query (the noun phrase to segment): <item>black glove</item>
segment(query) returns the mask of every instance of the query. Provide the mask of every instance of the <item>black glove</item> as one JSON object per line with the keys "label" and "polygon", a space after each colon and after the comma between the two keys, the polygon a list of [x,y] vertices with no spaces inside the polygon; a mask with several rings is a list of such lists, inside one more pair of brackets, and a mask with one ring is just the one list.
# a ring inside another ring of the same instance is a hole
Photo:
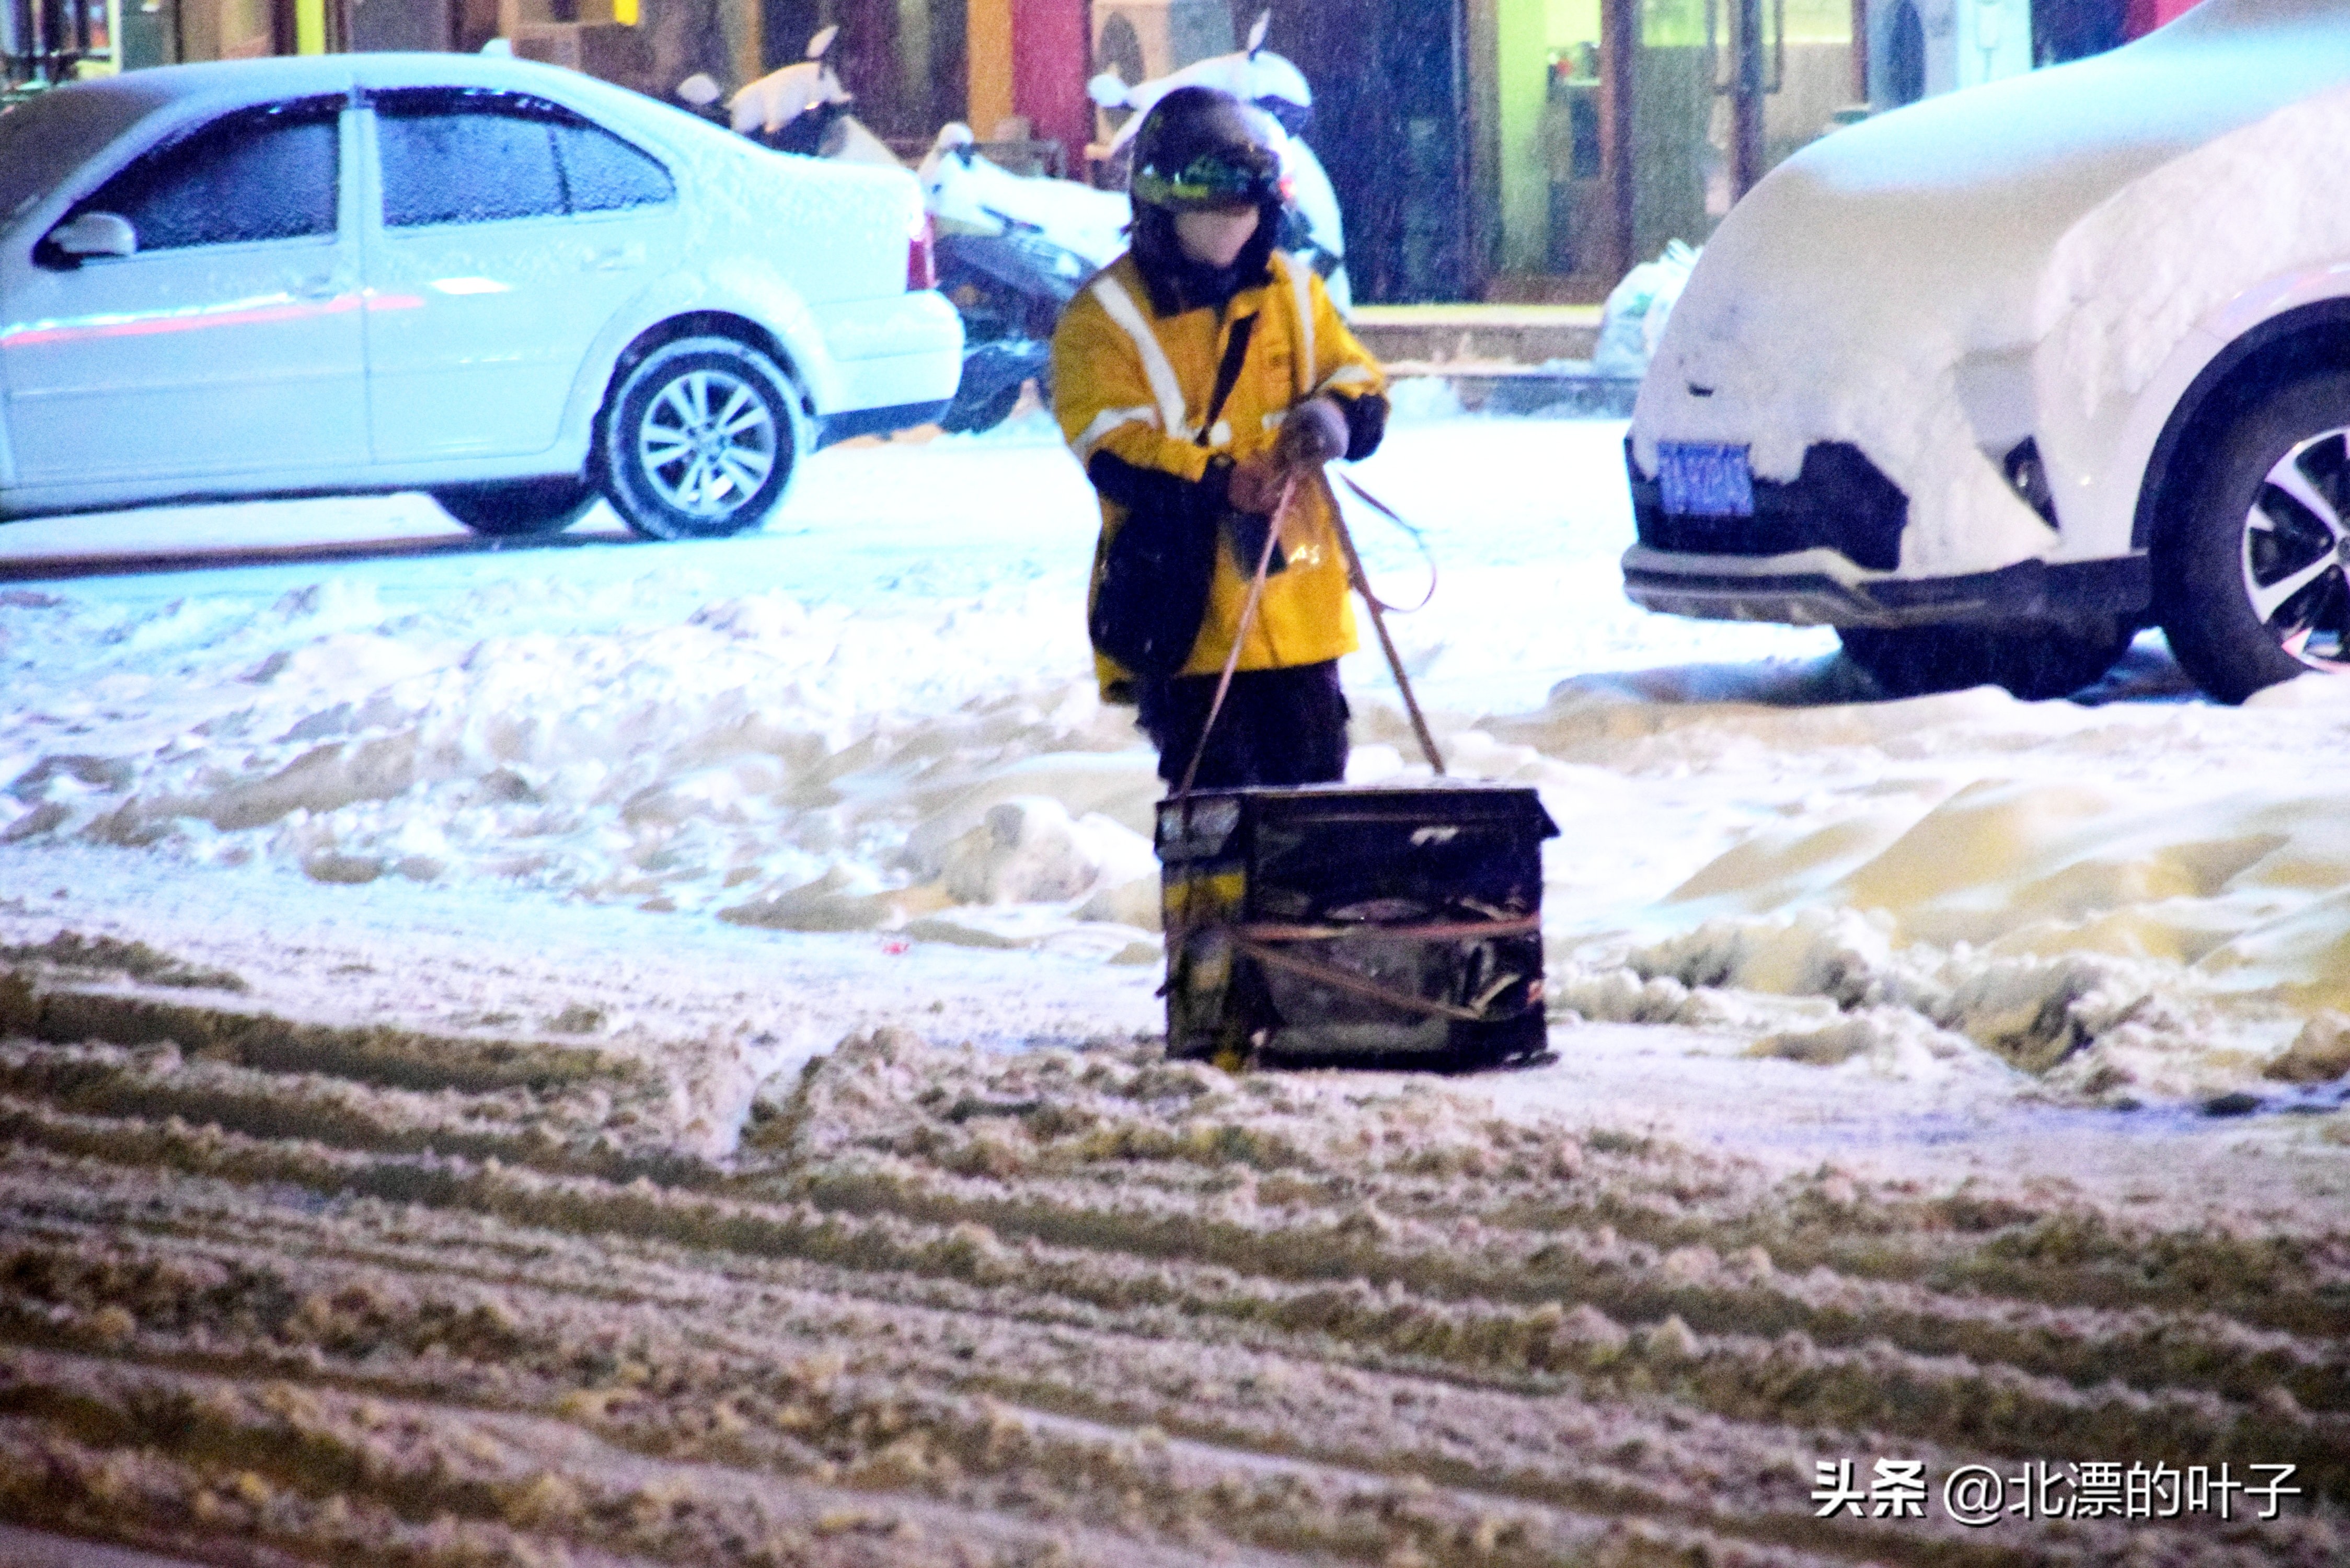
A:
{"label": "black glove", "polygon": [[1315,396],[1291,409],[1279,431],[1275,452],[1282,462],[1290,468],[1315,468],[1347,452],[1350,434],[1345,414],[1332,399]]}

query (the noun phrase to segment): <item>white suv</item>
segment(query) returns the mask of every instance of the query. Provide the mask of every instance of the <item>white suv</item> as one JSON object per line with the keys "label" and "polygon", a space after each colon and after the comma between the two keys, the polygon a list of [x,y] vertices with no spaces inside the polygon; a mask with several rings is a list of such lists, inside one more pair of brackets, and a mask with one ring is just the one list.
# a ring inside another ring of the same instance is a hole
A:
{"label": "white suv", "polygon": [[2350,670],[2350,211],[2338,174],[2350,138],[2350,6],[2338,0],[2209,0],[2178,22],[2110,55],[1920,103],[1837,132],[1778,168],[1728,215],[1689,282],[1640,391],[1627,449],[1639,540],[1622,564],[1628,595],[1645,607],[1685,615],[1835,625],[1849,653],[1896,694],[1996,681],[2024,696],[2062,695],[2101,676],[2140,626],[2160,624],[2186,671],[2227,701],[2305,670]]}
{"label": "white suv", "polygon": [[168,499],[425,488],[477,531],[517,535],[563,527],[603,492],[633,529],[658,537],[719,536],[757,524],[780,499],[800,456],[829,439],[923,422],[943,409],[960,376],[961,323],[930,283],[920,192],[908,174],[780,156],[640,96],[552,67],[470,56],[352,54],[178,67],[64,87],[0,115],[0,518],[90,510]]}

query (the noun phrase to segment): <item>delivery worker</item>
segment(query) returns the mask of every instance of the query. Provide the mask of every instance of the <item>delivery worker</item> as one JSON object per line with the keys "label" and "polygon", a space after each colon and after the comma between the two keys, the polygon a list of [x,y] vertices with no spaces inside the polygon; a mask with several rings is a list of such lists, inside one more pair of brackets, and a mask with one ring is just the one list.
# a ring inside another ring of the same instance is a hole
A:
{"label": "delivery worker", "polygon": [[[1277,159],[1238,99],[1214,89],[1189,86],[1168,94],[1150,109],[1133,143],[1131,248],[1079,292],[1061,318],[1053,345],[1056,417],[1098,495],[1104,520],[1089,606],[1103,699],[1139,706],[1139,722],[1159,750],[1160,777],[1179,784],[1199,744],[1261,560],[1271,562],[1259,604],[1242,642],[1236,674],[1201,751],[1196,788],[1337,781],[1345,774],[1347,711],[1336,661],[1357,646],[1347,571],[1324,462],[1367,457],[1378,445],[1388,412],[1382,372],[1338,317],[1317,276],[1276,250],[1284,209]],[[1123,666],[1103,645],[1128,646],[1117,618],[1132,615],[1133,597],[1104,597],[1110,541],[1130,524],[1214,555],[1195,638],[1185,615],[1158,674]],[[1279,532],[1269,557],[1262,547],[1276,510]]]}

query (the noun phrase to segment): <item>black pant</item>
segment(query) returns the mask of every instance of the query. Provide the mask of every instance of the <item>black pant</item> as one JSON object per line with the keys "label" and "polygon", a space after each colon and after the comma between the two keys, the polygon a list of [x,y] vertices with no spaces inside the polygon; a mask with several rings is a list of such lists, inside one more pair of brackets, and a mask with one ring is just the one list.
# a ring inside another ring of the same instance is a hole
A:
{"label": "black pant", "polygon": [[[1209,736],[1195,783],[1197,788],[1216,789],[1254,785],[1286,785],[1340,781],[1347,762],[1348,707],[1341,691],[1336,660],[1304,666],[1238,672]],[[1206,722],[1217,683],[1215,676],[1186,676],[1145,687],[1138,720],[1159,751],[1159,774],[1171,786],[1180,784]]]}

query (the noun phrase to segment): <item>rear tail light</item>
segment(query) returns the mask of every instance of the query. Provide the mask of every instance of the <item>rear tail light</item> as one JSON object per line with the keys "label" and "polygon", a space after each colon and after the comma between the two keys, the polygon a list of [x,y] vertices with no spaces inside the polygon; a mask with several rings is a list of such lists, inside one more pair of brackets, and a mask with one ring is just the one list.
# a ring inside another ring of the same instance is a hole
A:
{"label": "rear tail light", "polygon": [[909,235],[909,248],[907,263],[907,286],[909,290],[927,290],[936,287],[938,280],[934,247],[934,225],[931,214],[926,211],[919,213]]}

